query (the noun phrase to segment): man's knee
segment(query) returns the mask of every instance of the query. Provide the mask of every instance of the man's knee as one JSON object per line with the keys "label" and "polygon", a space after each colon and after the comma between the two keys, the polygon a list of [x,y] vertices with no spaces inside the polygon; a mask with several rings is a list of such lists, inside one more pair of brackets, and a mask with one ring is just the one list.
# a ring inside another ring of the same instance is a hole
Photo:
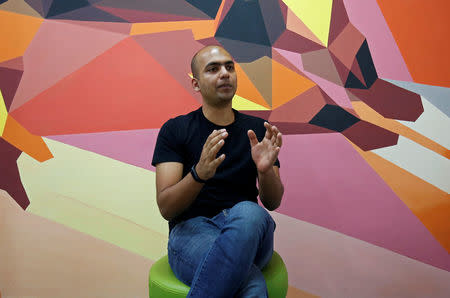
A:
{"label": "man's knee", "polygon": [[272,218],[268,212],[262,207],[254,202],[248,201],[244,201],[237,204],[230,209],[230,215],[233,219],[237,219],[241,221],[250,228],[254,229],[258,227],[269,229],[274,229],[274,223]]}

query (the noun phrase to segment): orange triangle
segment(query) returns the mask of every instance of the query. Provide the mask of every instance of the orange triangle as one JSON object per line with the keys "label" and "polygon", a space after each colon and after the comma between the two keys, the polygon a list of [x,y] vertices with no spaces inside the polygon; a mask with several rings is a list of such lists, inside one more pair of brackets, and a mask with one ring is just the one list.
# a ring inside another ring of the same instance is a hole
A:
{"label": "orange triangle", "polygon": [[313,87],[317,85],[314,82],[307,78],[293,71],[279,63],[273,60],[272,61],[272,109],[275,109],[280,106],[291,100],[300,94]]}
{"label": "orange triangle", "polygon": [[199,21],[185,21],[163,22],[141,23],[137,23],[133,24],[131,28],[130,35],[135,35],[148,34],[162,32],[173,31],[186,30],[191,29],[196,40],[208,38],[214,36],[215,30],[215,20],[201,20]]}
{"label": "orange triangle", "polygon": [[24,55],[25,51],[34,37],[40,26],[43,21],[43,19],[27,16],[6,11],[0,11],[0,42],[1,46],[0,55],[0,62],[6,61]]}
{"label": "orange triangle", "polygon": [[235,64],[236,69],[238,84],[236,95],[237,95],[253,102],[270,109],[270,107],[248,77],[244,71],[238,63]]}
{"label": "orange triangle", "polygon": [[137,35],[154,33],[161,32],[184,30],[191,29],[195,40],[199,40],[208,38],[213,37],[217,29],[219,24],[219,20],[222,13],[225,1],[222,1],[221,5],[218,10],[215,20],[184,21],[163,22],[137,23],[133,24],[131,28],[130,35]]}
{"label": "orange triangle", "polygon": [[447,193],[412,174],[398,166],[369,151],[364,152],[355,145],[350,142],[356,150],[377,173],[387,184],[403,202],[417,217],[446,250],[450,253],[450,221],[448,220],[450,211],[450,201]]}
{"label": "orange triangle", "polygon": [[49,159],[53,158],[53,156],[43,139],[39,136],[32,134],[18,122],[13,118],[9,115],[8,115],[2,137],[9,143],[27,154],[38,161],[43,162]]}

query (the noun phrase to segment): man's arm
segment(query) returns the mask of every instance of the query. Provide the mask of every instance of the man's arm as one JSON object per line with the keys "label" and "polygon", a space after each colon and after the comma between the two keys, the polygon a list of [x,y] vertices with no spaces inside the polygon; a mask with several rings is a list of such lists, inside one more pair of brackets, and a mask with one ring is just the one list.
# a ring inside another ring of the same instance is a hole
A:
{"label": "man's arm", "polygon": [[190,174],[186,175],[182,180],[183,164],[175,162],[166,162],[156,165],[156,179],[157,203],[161,214],[168,222],[190,206],[200,191],[203,186],[203,184],[196,182]]}
{"label": "man's arm", "polygon": [[[196,181],[190,173],[182,179],[183,168],[183,164],[176,162],[164,162],[156,165],[156,179],[157,203],[161,214],[165,219],[169,221],[180,214],[190,206],[198,195],[204,184]],[[196,166],[196,171],[200,179],[207,180],[213,177],[217,168],[225,158],[224,154],[216,158],[217,153],[224,144],[224,140],[228,135],[225,130],[214,130],[209,136],[204,144],[200,159]]]}
{"label": "man's arm", "polygon": [[273,166],[271,169],[264,173],[258,172],[259,195],[262,203],[268,210],[272,211],[276,209],[280,206],[282,197],[284,192],[284,187],[281,181],[278,166]]}
{"label": "man's arm", "polygon": [[264,125],[266,129],[266,133],[262,141],[258,142],[256,135],[252,130],[248,130],[248,136],[250,141],[253,161],[254,161],[258,172],[258,177],[260,197],[263,204],[267,209],[272,211],[279,207],[284,192],[284,188],[280,178],[279,169],[277,166],[273,166],[278,156],[282,142],[282,135],[276,127],[271,125],[266,121]]}

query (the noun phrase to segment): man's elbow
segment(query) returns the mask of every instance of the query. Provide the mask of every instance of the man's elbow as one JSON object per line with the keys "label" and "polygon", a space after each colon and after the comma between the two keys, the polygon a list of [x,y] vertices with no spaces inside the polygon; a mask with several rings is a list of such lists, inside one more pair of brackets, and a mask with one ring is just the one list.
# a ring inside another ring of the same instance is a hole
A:
{"label": "man's elbow", "polygon": [[266,209],[270,210],[268,211],[273,211],[277,209],[280,205],[281,204],[281,200],[275,203],[269,204],[271,205],[266,206]]}
{"label": "man's elbow", "polygon": [[161,215],[165,220],[170,221],[171,219],[167,211],[165,211],[167,210],[161,207],[159,207],[159,210]]}
{"label": "man's elbow", "polygon": [[264,207],[265,206],[269,211],[273,211],[277,209],[281,204],[282,199],[284,192],[284,187],[281,187],[280,193],[277,196],[265,201],[266,201],[266,203],[265,205],[263,200]]}
{"label": "man's elbow", "polygon": [[280,198],[269,200],[264,200],[262,197],[261,200],[264,206],[267,210],[272,211],[276,210],[281,204],[281,202],[282,196],[278,197]]}
{"label": "man's elbow", "polygon": [[157,196],[157,203],[160,213],[164,219],[168,221],[172,220],[174,216],[171,214],[170,209],[171,208],[168,208],[167,204],[164,204],[165,201],[162,199],[160,194],[158,195]]}

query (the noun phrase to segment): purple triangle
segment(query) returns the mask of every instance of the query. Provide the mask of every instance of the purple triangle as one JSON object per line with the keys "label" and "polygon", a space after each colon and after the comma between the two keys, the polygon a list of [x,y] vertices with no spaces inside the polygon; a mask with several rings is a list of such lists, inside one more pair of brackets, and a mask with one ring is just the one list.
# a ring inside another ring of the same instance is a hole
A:
{"label": "purple triangle", "polygon": [[19,84],[22,77],[23,71],[21,70],[17,70],[8,68],[0,67],[0,90],[2,94],[6,107],[8,112]]}

